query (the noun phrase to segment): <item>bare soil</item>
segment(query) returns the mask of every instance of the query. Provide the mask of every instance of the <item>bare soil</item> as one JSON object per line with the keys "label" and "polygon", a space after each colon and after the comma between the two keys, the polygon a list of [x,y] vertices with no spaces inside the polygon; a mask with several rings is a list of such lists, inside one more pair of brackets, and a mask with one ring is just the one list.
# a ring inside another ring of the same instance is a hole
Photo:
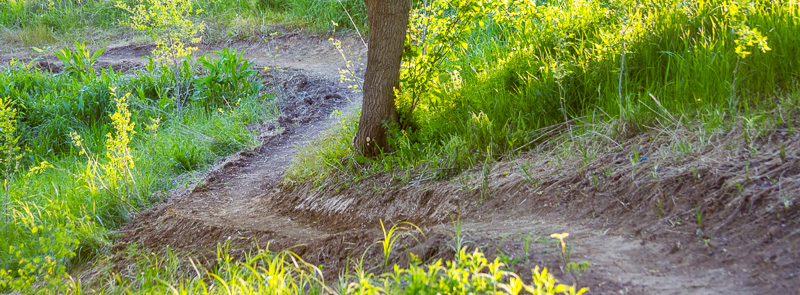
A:
{"label": "bare soil", "polygon": [[[800,294],[800,193],[800,135],[785,126],[748,143],[739,129],[709,139],[696,151],[679,153],[671,146],[675,133],[644,132],[599,152],[594,159],[584,164],[578,154],[567,157],[546,150],[548,145],[492,166],[489,174],[469,170],[448,180],[433,180],[421,174],[404,183],[391,175],[377,175],[357,183],[319,188],[311,184],[287,185],[280,181],[298,149],[302,149],[330,123],[328,116],[334,109],[352,111],[359,103],[359,96],[337,80],[344,60],[327,38],[289,32],[261,43],[200,44],[200,55],[226,46],[245,50],[245,56],[261,67],[282,68],[261,73],[265,83],[274,86],[282,104],[280,119],[258,127],[264,144],[254,150],[244,151],[219,161],[195,186],[177,191],[153,208],[135,215],[132,222],[121,229],[114,250],[121,252],[134,243],[147,249],[181,251],[214,265],[213,254],[219,243],[230,243],[235,255],[241,255],[257,245],[275,250],[290,249],[311,263],[324,266],[327,278],[334,278],[350,259],[365,253],[367,263],[378,264],[382,254],[373,244],[381,238],[379,220],[392,224],[406,220],[420,226],[426,235],[402,239],[392,261],[407,265],[407,251],[429,260],[453,257],[454,229],[451,217],[460,216],[467,246],[481,248],[490,258],[507,256],[516,271],[525,277],[535,265],[549,267],[561,280],[571,283],[575,280],[563,270],[558,246],[548,235],[567,231],[573,261],[589,261],[592,265],[580,279],[580,285],[589,287],[594,294]],[[144,44],[109,48],[98,63],[125,71],[141,67],[151,47]],[[343,37],[347,56],[356,61],[367,54],[359,38]],[[58,61],[48,57],[39,59],[39,66],[58,71]],[[120,254],[118,265],[126,263]]]}

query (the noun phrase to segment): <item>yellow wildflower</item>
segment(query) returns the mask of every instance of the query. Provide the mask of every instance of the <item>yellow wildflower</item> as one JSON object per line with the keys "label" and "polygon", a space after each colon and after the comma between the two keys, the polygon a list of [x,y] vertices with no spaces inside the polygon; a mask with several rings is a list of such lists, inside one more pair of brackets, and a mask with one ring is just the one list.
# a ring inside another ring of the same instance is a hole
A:
{"label": "yellow wildflower", "polygon": [[562,253],[565,253],[565,249],[566,245],[565,244],[564,239],[569,236],[569,234],[565,232],[560,234],[554,233],[549,236],[552,238],[557,239],[560,241],[561,249]]}

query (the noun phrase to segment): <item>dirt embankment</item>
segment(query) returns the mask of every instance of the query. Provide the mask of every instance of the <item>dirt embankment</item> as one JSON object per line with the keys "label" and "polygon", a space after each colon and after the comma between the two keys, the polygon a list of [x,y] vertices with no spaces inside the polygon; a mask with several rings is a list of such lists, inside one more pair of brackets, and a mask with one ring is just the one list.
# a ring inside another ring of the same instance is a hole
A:
{"label": "dirt embankment", "polygon": [[[784,127],[747,144],[740,129],[715,137],[698,152],[676,153],[670,137],[664,134],[641,134],[601,153],[592,161],[583,162],[580,156],[566,157],[553,153],[534,152],[493,166],[490,174],[485,175],[480,171],[467,172],[448,181],[399,183],[386,176],[373,177],[345,190],[330,188],[319,190],[309,185],[293,188],[280,195],[268,195],[261,203],[280,208],[281,214],[323,223],[337,231],[375,226],[379,219],[392,222],[407,221],[430,227],[432,232],[448,232],[451,214],[461,214],[466,232],[492,257],[501,253],[513,257],[525,257],[523,235],[529,232],[545,242],[550,233],[569,232],[574,259],[591,261],[593,266],[581,281],[602,294],[624,290],[637,294],[749,294],[768,289],[781,294],[794,294],[800,285],[800,207],[797,203],[800,188],[800,134],[791,134]],[[558,254],[537,252],[527,257],[550,268],[558,268]],[[538,250],[553,251],[553,245],[541,245]],[[434,251],[428,258],[441,257],[441,251]],[[518,272],[534,264],[522,263]],[[452,243],[449,237],[439,243]]]}
{"label": "dirt embankment", "polygon": [[[231,243],[235,255],[249,250],[256,244],[275,250],[290,248],[311,263],[323,265],[330,279],[351,259],[366,253],[367,264],[381,260],[377,247],[368,247],[380,238],[380,223],[412,222],[424,229],[425,236],[403,239],[392,260],[405,264],[408,250],[427,260],[452,257],[455,231],[450,219],[459,215],[464,224],[462,236],[469,247],[480,247],[491,258],[504,256],[523,277],[535,264],[552,268],[559,277],[569,282],[573,279],[561,269],[557,247],[548,236],[554,232],[568,232],[573,261],[590,261],[592,265],[579,283],[592,289],[592,294],[796,294],[800,284],[800,227],[800,136],[784,126],[747,144],[739,129],[707,140],[702,145],[690,135],[676,139],[680,132],[652,132],[639,135],[599,151],[594,159],[584,162],[579,155],[566,156],[541,149],[492,166],[489,174],[470,170],[448,180],[434,181],[418,174],[403,184],[389,175],[379,175],[345,187],[282,186],[282,175],[297,151],[325,128],[327,115],[335,109],[352,109],[359,98],[338,81],[342,57],[326,38],[287,33],[263,43],[234,43],[226,45],[245,50],[245,57],[274,70],[261,72],[264,82],[275,87],[282,105],[280,119],[261,126],[263,146],[223,159],[197,186],[181,191],[147,211],[136,214],[132,222],[121,229],[115,250],[121,251],[133,243],[155,251],[167,248],[210,258],[219,243]],[[149,46],[124,46],[108,49],[99,62],[130,69],[141,66]],[[348,36],[344,48],[354,61],[366,54],[359,39]],[[676,153],[674,142],[687,141],[697,149]],[[204,44],[199,54],[222,48]],[[50,58],[39,61],[53,63],[49,66],[57,71],[58,63]]]}

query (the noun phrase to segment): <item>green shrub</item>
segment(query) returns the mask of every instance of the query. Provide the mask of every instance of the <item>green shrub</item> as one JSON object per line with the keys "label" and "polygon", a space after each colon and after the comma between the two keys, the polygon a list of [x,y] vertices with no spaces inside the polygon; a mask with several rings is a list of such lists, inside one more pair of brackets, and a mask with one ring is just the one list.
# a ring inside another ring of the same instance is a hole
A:
{"label": "green shrub", "polygon": [[83,80],[88,78],[92,78],[96,75],[92,67],[97,62],[97,58],[102,54],[105,49],[101,49],[92,54],[90,51],[86,50],[85,44],[75,41],[76,50],[74,52],[68,48],[63,49],[54,53],[57,58],[62,61],[63,69],[61,74],[69,76],[73,78]]}
{"label": "green shrub", "polygon": [[[11,191],[3,197],[3,229],[7,229],[0,241],[0,294],[11,290],[65,293],[69,287],[66,277],[70,269],[90,260],[109,247],[109,232],[128,220],[128,214],[153,202],[152,192],[169,189],[176,184],[172,180],[179,174],[203,168],[217,158],[241,149],[255,146],[256,140],[248,125],[274,116],[274,108],[255,91],[234,94],[235,101],[218,108],[209,108],[204,97],[189,105],[178,115],[168,101],[174,101],[170,87],[174,87],[173,72],[167,67],[151,65],[136,76],[130,77],[105,69],[98,72],[89,69],[91,63],[75,57],[76,51],[62,50],[71,53],[71,70],[60,74],[46,73],[14,60],[0,70],[0,97],[12,97],[17,110],[16,123],[19,146],[31,149],[20,161],[19,171],[32,173],[19,173],[7,183]],[[237,82],[238,73],[229,73],[224,67],[216,73],[243,88],[246,83],[258,83],[256,78]],[[188,86],[192,86],[195,67],[186,67],[182,74]],[[83,59],[89,54],[82,47],[77,52]],[[239,58],[240,65],[250,63]],[[221,64],[208,58],[210,64]]]}
{"label": "green shrub", "polygon": [[225,49],[215,52],[217,58],[212,59],[209,53],[199,60],[203,67],[202,72],[200,77],[194,79],[194,86],[195,90],[193,100],[202,102],[206,107],[215,108],[236,104],[242,97],[257,96],[262,88],[256,70],[251,68],[253,63],[242,58],[243,51]]}
{"label": "green shrub", "polygon": [[[119,74],[109,71],[104,71],[98,76],[88,76],[87,72],[83,72],[84,80],[77,80],[67,75],[53,75],[39,71],[13,60],[8,66],[0,69],[0,82],[7,86],[0,90],[0,96],[15,97],[21,108],[21,116],[22,142],[31,148],[37,156],[47,157],[69,152],[71,148],[67,134],[80,129],[104,131],[102,126],[109,122],[107,115],[112,110],[112,101],[109,89],[119,82]],[[87,144],[90,149],[102,147],[102,133],[98,133],[93,136],[87,136]]]}
{"label": "green shrub", "polygon": [[[623,119],[635,129],[652,124],[666,111],[690,122],[710,110],[719,110],[721,116],[733,117],[742,112],[774,106],[780,94],[793,89],[800,75],[796,48],[800,47],[800,38],[791,32],[800,30],[800,7],[783,2],[761,1],[740,2],[721,0],[685,3],[680,1],[664,0],[646,4],[631,0],[607,1],[582,0],[578,1],[551,1],[538,5],[521,2],[499,7],[484,6],[481,12],[484,16],[463,49],[455,52],[434,79],[439,85],[424,96],[412,117],[416,140],[436,147],[429,150],[440,156],[446,144],[457,136],[467,143],[466,157],[459,161],[479,164],[483,157],[497,157],[515,150],[539,136],[541,129],[573,119],[600,120]],[[402,85],[404,94],[418,88],[413,80]],[[405,148],[399,145],[397,154],[402,155]],[[417,65],[412,61],[403,67],[411,68]],[[736,52],[751,52],[743,58]],[[400,101],[401,111],[409,108]]]}

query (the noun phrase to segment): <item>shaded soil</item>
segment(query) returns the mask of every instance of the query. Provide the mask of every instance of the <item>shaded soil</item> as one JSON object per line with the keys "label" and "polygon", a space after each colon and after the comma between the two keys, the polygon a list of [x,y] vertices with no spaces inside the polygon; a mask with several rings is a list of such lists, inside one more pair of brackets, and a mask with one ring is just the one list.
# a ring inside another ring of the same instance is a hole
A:
{"label": "shaded soil", "polygon": [[[259,66],[277,69],[260,72],[265,84],[273,86],[281,104],[280,119],[257,127],[264,145],[223,159],[197,185],[176,192],[153,208],[135,215],[132,222],[122,228],[114,250],[120,253],[133,244],[155,251],[166,249],[188,253],[211,267],[215,249],[219,243],[230,243],[234,255],[241,255],[259,245],[275,250],[290,248],[310,263],[324,266],[327,278],[334,278],[350,259],[365,253],[367,263],[378,264],[382,254],[377,247],[368,247],[381,238],[379,220],[391,224],[408,220],[422,228],[425,236],[403,238],[391,261],[407,265],[407,251],[427,260],[453,257],[455,236],[451,217],[461,216],[464,241],[471,247],[480,247],[491,258],[504,256],[523,277],[536,265],[548,267],[568,283],[574,279],[562,270],[557,244],[548,235],[567,231],[573,261],[589,261],[593,266],[580,278],[580,285],[590,287],[593,294],[797,294],[800,283],[800,196],[800,136],[785,126],[747,143],[740,130],[702,140],[675,132],[647,132],[600,149],[592,160],[583,161],[578,151],[565,155],[550,150],[552,143],[492,166],[490,172],[467,171],[447,180],[432,180],[424,174],[412,175],[410,181],[402,182],[392,175],[375,175],[358,183],[318,188],[310,184],[282,185],[282,176],[298,149],[302,149],[332,122],[327,116],[335,109],[352,111],[360,98],[337,80],[344,61],[326,38],[286,32],[263,43],[237,42],[225,45],[240,49]],[[127,45],[109,48],[98,62],[124,71],[140,68],[152,46]],[[355,60],[366,55],[358,37],[345,37],[346,54]],[[40,58],[38,67],[59,71],[59,63],[51,57]],[[687,141],[695,148],[677,153],[675,142]],[[217,45],[201,45],[199,55],[222,48]],[[119,255],[116,267],[123,268],[127,262]]]}

